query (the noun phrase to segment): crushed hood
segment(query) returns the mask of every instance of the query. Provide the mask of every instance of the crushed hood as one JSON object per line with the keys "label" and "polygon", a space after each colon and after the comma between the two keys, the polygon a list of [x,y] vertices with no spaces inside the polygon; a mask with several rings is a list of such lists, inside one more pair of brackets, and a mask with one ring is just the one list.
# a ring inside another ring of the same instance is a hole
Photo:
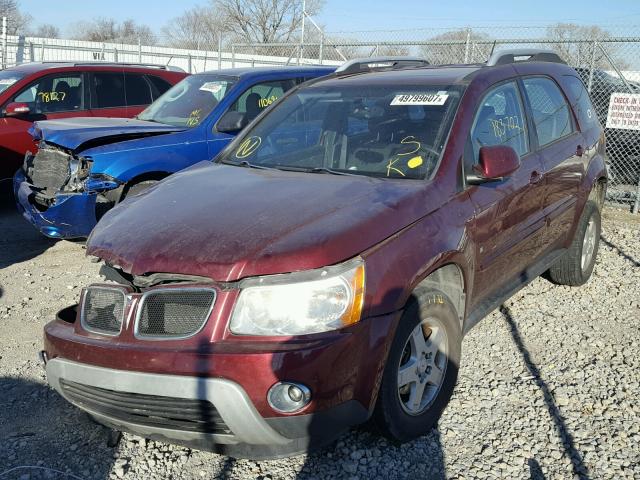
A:
{"label": "crushed hood", "polygon": [[29,132],[36,140],[42,140],[73,151],[78,151],[85,148],[151,135],[156,135],[184,130],[184,128],[134,119],[89,117],[80,117],[55,120],[39,121],[34,123]]}
{"label": "crushed hood", "polygon": [[217,281],[233,281],[246,277],[318,268],[343,261],[361,253],[424,215],[426,188],[423,182],[252,169],[201,162],[166,179],[139,196],[132,197],[108,212],[94,229],[87,243],[87,254],[99,257],[133,275],[163,272],[205,276]]}

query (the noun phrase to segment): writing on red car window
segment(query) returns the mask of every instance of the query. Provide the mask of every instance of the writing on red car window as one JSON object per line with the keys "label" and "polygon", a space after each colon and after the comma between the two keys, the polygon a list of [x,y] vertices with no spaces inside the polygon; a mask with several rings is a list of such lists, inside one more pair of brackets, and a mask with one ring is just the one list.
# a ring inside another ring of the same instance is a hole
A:
{"label": "writing on red car window", "polygon": [[237,149],[235,154],[236,158],[245,158],[251,155],[257,150],[260,145],[262,141],[261,137],[253,136],[246,139],[241,143]]}
{"label": "writing on red car window", "polygon": [[65,92],[50,91],[52,92],[38,92],[37,94],[42,102],[47,103],[51,102],[64,101],[66,96]]}
{"label": "writing on red car window", "polygon": [[494,136],[500,139],[503,139],[507,137],[507,132],[518,131],[522,130],[522,128],[519,124],[519,118],[516,116],[506,116],[501,118],[495,119],[491,119],[490,122],[493,129]]}

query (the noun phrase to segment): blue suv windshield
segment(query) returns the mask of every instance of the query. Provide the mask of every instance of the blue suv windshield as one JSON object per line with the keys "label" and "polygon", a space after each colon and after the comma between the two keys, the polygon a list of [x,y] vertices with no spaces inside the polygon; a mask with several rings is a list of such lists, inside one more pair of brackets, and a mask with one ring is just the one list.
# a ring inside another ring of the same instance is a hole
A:
{"label": "blue suv windshield", "polygon": [[462,87],[446,85],[396,86],[323,86],[319,85],[300,90],[282,99],[278,105],[256,125],[241,135],[220,158],[220,162],[260,168],[273,168],[323,173],[350,174],[407,179],[429,178],[435,170],[444,147],[462,92]]}
{"label": "blue suv windshield", "polygon": [[156,122],[181,127],[192,128],[198,126],[209,114],[224,97],[238,78],[211,74],[197,74],[186,78],[171,88],[136,117],[141,120]]}

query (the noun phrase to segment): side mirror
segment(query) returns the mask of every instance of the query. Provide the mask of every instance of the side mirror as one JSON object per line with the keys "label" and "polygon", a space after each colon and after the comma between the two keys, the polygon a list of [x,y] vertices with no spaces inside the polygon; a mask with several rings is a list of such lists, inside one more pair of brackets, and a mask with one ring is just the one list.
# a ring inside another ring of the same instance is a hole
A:
{"label": "side mirror", "polygon": [[5,111],[5,116],[10,117],[14,117],[25,116],[31,113],[28,104],[24,103],[15,102],[11,102],[6,106]]}
{"label": "side mirror", "polygon": [[520,160],[518,154],[512,147],[504,145],[497,145],[495,146],[489,146],[481,147],[479,153],[479,163],[474,168],[474,172],[466,175],[466,184],[475,185],[495,181],[500,181],[514,173],[520,166]]}
{"label": "side mirror", "polygon": [[219,120],[216,126],[217,131],[224,133],[229,133],[233,134],[238,132],[244,128],[248,122],[247,122],[245,113],[234,111],[227,111]]}

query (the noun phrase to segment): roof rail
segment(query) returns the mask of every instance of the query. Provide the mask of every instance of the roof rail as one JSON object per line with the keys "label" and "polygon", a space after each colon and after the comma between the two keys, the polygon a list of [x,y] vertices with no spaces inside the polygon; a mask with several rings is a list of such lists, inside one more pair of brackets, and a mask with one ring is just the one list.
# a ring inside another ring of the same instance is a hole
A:
{"label": "roof rail", "polygon": [[336,69],[335,73],[342,75],[355,73],[359,72],[370,71],[377,68],[398,68],[407,67],[426,66],[430,63],[425,59],[420,57],[398,56],[380,56],[376,57],[370,57],[358,58],[345,62]]}
{"label": "roof rail", "polygon": [[492,53],[486,64],[488,66],[494,66],[522,62],[539,61],[566,64],[566,63],[557,53],[552,50],[546,49],[539,49],[524,48],[520,49],[505,49]]}
{"label": "roof rail", "polygon": [[134,66],[153,68],[170,71],[175,71],[184,72],[184,70],[179,67],[166,65],[149,63],[129,62],[96,61],[76,61],[70,60],[68,61],[60,60],[48,61],[39,62],[39,63],[48,64],[66,64],[74,66]]}

